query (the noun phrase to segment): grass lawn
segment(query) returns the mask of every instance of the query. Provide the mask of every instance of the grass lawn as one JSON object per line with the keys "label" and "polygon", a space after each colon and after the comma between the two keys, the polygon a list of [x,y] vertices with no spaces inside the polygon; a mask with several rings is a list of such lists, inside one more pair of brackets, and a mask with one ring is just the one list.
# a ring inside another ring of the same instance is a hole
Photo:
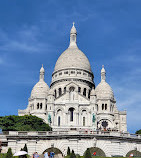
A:
{"label": "grass lawn", "polygon": [[[92,156],[92,158],[112,158],[110,157],[104,157],[96,156]],[[84,158],[84,156],[78,156],[75,158]],[[113,157],[116,158],[130,158],[128,157]],[[69,158],[69,156],[65,156],[65,158]],[[132,157],[135,158],[141,158],[141,157]]]}

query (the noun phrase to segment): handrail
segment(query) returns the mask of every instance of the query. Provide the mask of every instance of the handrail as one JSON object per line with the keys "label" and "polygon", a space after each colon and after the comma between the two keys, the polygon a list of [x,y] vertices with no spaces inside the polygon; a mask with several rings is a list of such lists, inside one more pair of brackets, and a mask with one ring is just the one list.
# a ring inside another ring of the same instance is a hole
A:
{"label": "handrail", "polygon": [[3,133],[3,135],[12,136],[53,136],[68,135],[91,135],[106,136],[112,136],[127,137],[141,139],[141,134],[134,134],[119,132],[102,131],[95,131],[89,130],[91,131],[80,130],[82,131],[10,131],[7,133]]}

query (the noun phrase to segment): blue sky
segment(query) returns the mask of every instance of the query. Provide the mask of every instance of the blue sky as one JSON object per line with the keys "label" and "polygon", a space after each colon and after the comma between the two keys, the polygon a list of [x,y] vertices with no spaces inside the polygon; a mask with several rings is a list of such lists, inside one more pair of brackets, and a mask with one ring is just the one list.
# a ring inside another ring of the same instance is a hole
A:
{"label": "blue sky", "polygon": [[141,31],[141,0],[88,0],[21,0],[0,0],[0,108],[0,116],[9,115],[17,115],[18,109],[25,109],[27,105],[31,90],[38,80],[40,67],[43,63],[46,72],[45,76],[45,80],[49,86],[50,85],[51,79],[51,75],[54,69],[55,64],[58,58],[61,54],[69,45],[69,35],[73,20],[78,31],[77,42],[79,47],[86,55],[89,59],[95,78],[94,80],[97,85],[100,81],[100,73],[101,67],[104,63],[107,74],[107,81],[113,89],[119,110],[127,110],[127,120],[128,130],[133,133],[137,130],[141,128],[141,119],[140,115],[141,107]]}

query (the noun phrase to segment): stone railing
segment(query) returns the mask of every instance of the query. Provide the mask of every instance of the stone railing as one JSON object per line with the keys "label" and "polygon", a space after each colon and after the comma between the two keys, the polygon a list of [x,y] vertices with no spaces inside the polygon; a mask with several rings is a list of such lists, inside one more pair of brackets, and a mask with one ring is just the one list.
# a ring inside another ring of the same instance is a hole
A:
{"label": "stone railing", "polygon": [[9,133],[5,135],[14,136],[54,136],[69,135],[91,135],[106,136],[124,137],[128,137],[132,138],[141,139],[141,135],[127,133],[115,132],[98,131],[35,131],[31,132],[21,131],[9,131]]}

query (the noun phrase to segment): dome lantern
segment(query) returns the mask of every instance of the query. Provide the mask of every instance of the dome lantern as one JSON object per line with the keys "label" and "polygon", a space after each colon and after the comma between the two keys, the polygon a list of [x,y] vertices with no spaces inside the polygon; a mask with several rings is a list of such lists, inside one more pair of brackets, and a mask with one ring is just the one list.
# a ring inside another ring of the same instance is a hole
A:
{"label": "dome lantern", "polygon": [[75,23],[73,21],[73,25],[70,32],[70,43],[69,47],[75,47],[73,48],[77,47],[76,40],[77,33],[76,29],[74,25]]}
{"label": "dome lantern", "polygon": [[44,82],[44,75],[45,71],[43,67],[43,63],[42,66],[40,70],[40,80],[43,80]]}
{"label": "dome lantern", "polygon": [[106,72],[104,68],[104,65],[102,65],[101,74],[101,81],[106,81]]}

